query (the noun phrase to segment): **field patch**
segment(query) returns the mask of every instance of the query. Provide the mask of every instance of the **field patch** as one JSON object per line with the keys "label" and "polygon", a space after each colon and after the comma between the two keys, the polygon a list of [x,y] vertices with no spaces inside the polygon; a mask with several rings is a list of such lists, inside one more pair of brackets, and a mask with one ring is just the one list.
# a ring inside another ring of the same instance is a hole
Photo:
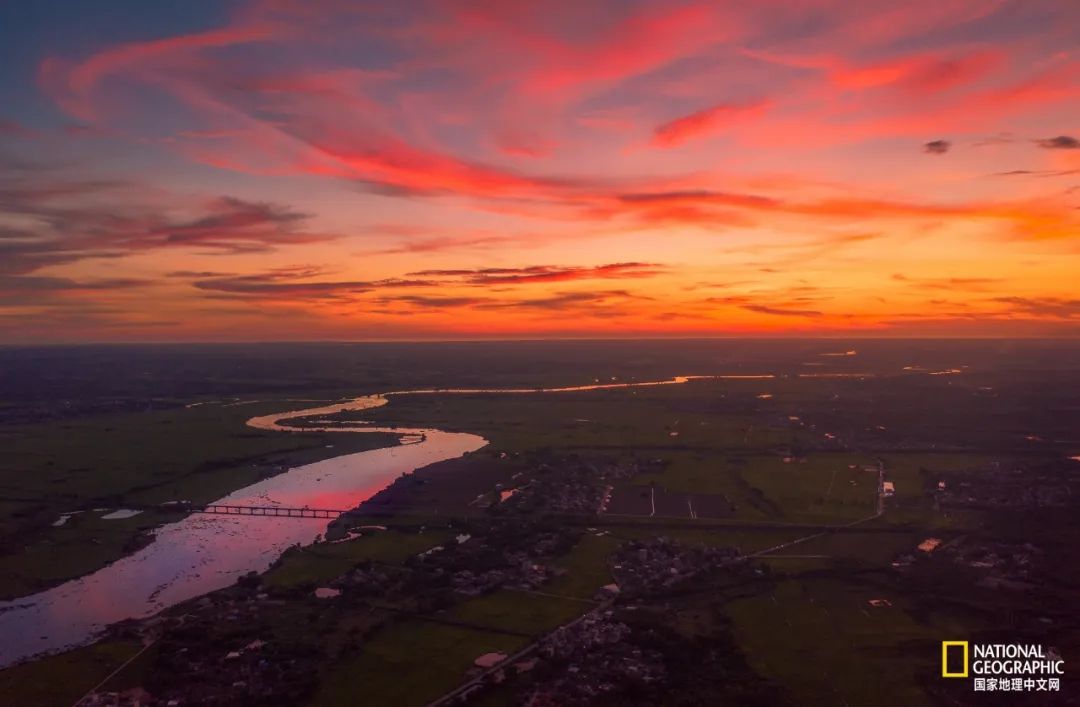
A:
{"label": "field patch", "polygon": [[103,641],[90,646],[47,657],[0,671],[0,704],[16,706],[53,707],[68,707],[103,680],[143,648],[137,641]]}
{"label": "field patch", "polygon": [[569,552],[553,563],[567,572],[541,587],[545,592],[587,599],[592,598],[601,587],[613,581],[608,559],[620,544],[620,540],[608,534],[597,536],[598,531],[588,531]]}
{"label": "field patch", "polygon": [[547,632],[593,608],[593,604],[586,601],[543,594],[510,590],[499,590],[491,594],[462,602],[447,613],[446,618],[484,628],[522,633],[536,636]]}
{"label": "field patch", "polygon": [[854,520],[872,514],[876,508],[878,476],[874,459],[865,455],[840,453],[817,453],[798,458],[758,454],[754,455],[679,453],[665,456],[669,463],[662,471],[638,475],[628,484],[619,487],[613,495],[610,512],[646,516],[671,516],[697,518],[728,518],[752,521],[770,520],[792,522],[828,523]]}
{"label": "field patch", "polygon": [[444,531],[427,531],[423,533],[409,533],[387,530],[374,532],[355,539],[332,543],[322,543],[311,546],[291,549],[284,554],[278,564],[264,575],[263,581],[267,586],[285,588],[309,584],[326,583],[340,576],[364,560],[396,564],[446,541],[451,535]]}
{"label": "field patch", "polygon": [[412,707],[425,704],[454,688],[464,680],[465,674],[478,656],[493,652],[510,653],[524,646],[527,638],[414,620],[391,624],[362,645],[358,653],[346,657],[332,665],[323,678],[319,689],[310,703],[313,707],[352,707],[356,705],[378,705],[382,707]]}
{"label": "field patch", "polygon": [[[902,598],[829,578],[795,579],[779,582],[772,591],[730,602],[726,609],[734,624],[736,638],[752,667],[763,676],[781,683],[802,704],[901,704],[913,707],[930,703],[919,683],[940,671],[940,638],[963,628],[918,624],[905,610]],[[889,605],[874,607],[869,602],[875,599],[888,599]]]}

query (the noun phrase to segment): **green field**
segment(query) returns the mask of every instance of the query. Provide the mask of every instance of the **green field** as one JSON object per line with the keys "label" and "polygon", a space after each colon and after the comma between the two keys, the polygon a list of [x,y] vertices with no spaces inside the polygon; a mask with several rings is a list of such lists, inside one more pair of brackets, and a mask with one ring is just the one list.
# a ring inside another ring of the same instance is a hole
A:
{"label": "green field", "polygon": [[[689,544],[699,544],[716,547],[734,547],[742,554],[751,554],[805,536],[812,531],[801,529],[786,529],[782,527],[745,528],[727,527],[722,523],[711,524],[707,527],[694,527],[687,525],[676,528],[669,527],[657,528],[646,523],[606,526],[616,537],[639,539],[661,536]],[[793,552],[802,552],[801,547]]]}
{"label": "green field", "polygon": [[513,590],[500,590],[490,594],[461,602],[446,614],[446,618],[483,628],[521,633],[536,636],[547,632],[594,607],[593,603],[587,601]]}
{"label": "green field", "polygon": [[566,574],[555,578],[544,585],[543,590],[550,593],[587,599],[592,598],[601,587],[612,582],[608,559],[621,542],[609,535],[599,537],[592,533],[586,533],[572,549],[569,553],[556,560],[555,565],[565,570]]}
{"label": "green field", "polygon": [[136,641],[103,641],[90,646],[48,657],[36,661],[0,671],[0,704],[13,706],[46,707],[73,704],[141,650],[142,646]]}
{"label": "green field", "polygon": [[888,453],[883,455],[886,466],[886,479],[894,482],[896,495],[887,502],[887,521],[895,523],[912,522],[928,527],[939,528],[962,527],[968,519],[961,517],[947,517],[933,509],[929,489],[935,488],[941,472],[959,471],[982,468],[996,459],[987,455],[968,453],[935,454],[921,453]]}
{"label": "green field", "polygon": [[382,707],[413,707],[424,704],[452,689],[460,683],[476,658],[490,652],[509,653],[523,646],[529,639],[521,637],[412,620],[390,625],[366,643],[361,652],[338,661],[323,677],[320,688],[309,704],[313,707],[350,707],[363,704],[378,705]]}
{"label": "green field", "polygon": [[0,529],[0,599],[21,596],[97,569],[128,553],[144,532],[170,517],[148,513],[126,520],[101,521],[98,513],[75,514],[63,527],[52,526],[62,513],[91,508],[120,508],[127,504],[154,504],[172,500],[208,502],[288,468],[354,451],[395,444],[393,435],[286,434],[249,429],[244,423],[252,416],[290,408],[298,403],[279,402],[229,406],[213,405],[101,416],[6,429],[4,466],[0,473]]}
{"label": "green field", "polygon": [[662,471],[637,475],[631,482],[636,486],[654,485],[668,492],[722,495],[735,507],[732,518],[744,520],[767,520],[791,522],[826,523],[849,521],[868,516],[876,510],[878,474],[862,468],[875,462],[868,455],[836,453],[812,453],[798,461],[788,463],[778,454],[740,455],[736,453],[677,453],[663,456],[670,462]]}
{"label": "green field", "polygon": [[323,543],[307,547],[291,549],[284,554],[278,564],[264,575],[264,583],[269,587],[287,588],[301,585],[326,583],[340,576],[362,561],[367,560],[388,563],[399,563],[444,542],[450,538],[450,533],[436,530],[419,533],[410,533],[388,530],[371,532],[360,538],[333,543]]}
{"label": "green field", "polygon": [[854,529],[841,532],[831,533],[812,539],[793,548],[792,552],[806,554],[817,554],[826,555],[837,560],[857,560],[877,566],[887,566],[897,555],[914,550],[915,546],[924,539],[925,534],[917,531],[905,532],[875,532],[870,525],[865,531]]}
{"label": "green field", "polygon": [[[940,674],[940,641],[953,635],[967,636],[969,629],[955,623],[939,622],[929,625],[917,622],[905,610],[905,601],[896,595],[831,579],[793,579],[780,582],[771,592],[730,602],[725,609],[734,623],[735,636],[753,668],[767,678],[777,681],[801,704],[846,704],[850,705],[899,704],[914,707],[931,703],[919,684]],[[891,600],[892,607],[873,607],[867,602],[880,597]]]}
{"label": "green field", "polygon": [[698,381],[678,386],[522,395],[499,395],[495,394],[402,396],[393,399],[392,404],[366,412],[364,418],[390,424],[422,424],[444,429],[474,432],[490,440],[494,447],[509,451],[526,451],[544,448],[611,450],[654,450],[695,448],[714,449],[763,450],[789,443],[793,437],[791,431],[753,424],[744,416],[721,412],[711,413],[686,409],[688,394],[699,398],[720,397],[728,387],[727,383]]}
{"label": "green field", "polygon": [[47,533],[31,540],[20,551],[0,556],[0,592],[9,597],[25,595],[68,579],[92,572],[126,555],[142,535],[166,520],[174,520],[177,516],[148,512],[126,519],[102,520],[102,512],[87,511],[73,516],[62,526],[55,528],[50,527]]}

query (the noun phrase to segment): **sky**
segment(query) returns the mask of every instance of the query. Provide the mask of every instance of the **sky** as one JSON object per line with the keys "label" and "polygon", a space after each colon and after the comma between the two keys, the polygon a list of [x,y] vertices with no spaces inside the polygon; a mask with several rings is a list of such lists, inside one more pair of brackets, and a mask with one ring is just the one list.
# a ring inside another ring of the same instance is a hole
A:
{"label": "sky", "polygon": [[155,3],[130,0],[10,0],[0,6],[0,343],[695,336],[1076,337],[1080,327],[1080,3],[1061,0],[765,0],[761,2],[650,0],[415,0],[395,3],[327,0]]}

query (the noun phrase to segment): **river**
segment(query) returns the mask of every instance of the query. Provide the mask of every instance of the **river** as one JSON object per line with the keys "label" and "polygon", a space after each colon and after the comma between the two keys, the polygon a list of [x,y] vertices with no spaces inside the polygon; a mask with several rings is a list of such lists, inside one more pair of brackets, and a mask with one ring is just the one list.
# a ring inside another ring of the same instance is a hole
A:
{"label": "river", "polygon": [[[325,519],[276,519],[255,517],[194,514],[156,529],[151,544],[95,572],[33,595],[0,603],[0,668],[43,654],[90,643],[109,625],[127,619],[147,617],[179,602],[228,586],[249,571],[263,572],[289,545],[312,543],[328,524]],[[546,389],[436,389],[393,391],[325,406],[252,418],[247,425],[260,429],[281,431],[318,429],[329,432],[390,432],[401,435],[403,445],[344,455],[295,468],[232,493],[214,503],[245,505],[327,508],[351,508],[376,494],[404,473],[480,449],[488,442],[477,435],[421,428],[386,428],[371,426],[290,426],[289,419],[310,419],[343,411],[361,411],[386,404],[391,396],[442,394],[537,394],[679,384],[702,378],[747,378],[752,376],[681,376],[669,380],[633,383],[613,383]]]}

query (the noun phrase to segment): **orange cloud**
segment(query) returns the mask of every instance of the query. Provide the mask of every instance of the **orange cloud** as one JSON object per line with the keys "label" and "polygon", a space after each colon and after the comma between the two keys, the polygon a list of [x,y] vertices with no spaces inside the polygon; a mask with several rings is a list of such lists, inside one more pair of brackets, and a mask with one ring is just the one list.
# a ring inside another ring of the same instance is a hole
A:
{"label": "orange cloud", "polygon": [[517,268],[486,268],[474,270],[451,269],[447,270],[425,270],[409,273],[413,277],[435,277],[454,278],[471,285],[496,285],[562,282],[571,280],[594,279],[618,279],[651,277],[664,272],[663,267],[656,264],[628,262],[607,264],[591,267],[575,267],[540,265]]}

